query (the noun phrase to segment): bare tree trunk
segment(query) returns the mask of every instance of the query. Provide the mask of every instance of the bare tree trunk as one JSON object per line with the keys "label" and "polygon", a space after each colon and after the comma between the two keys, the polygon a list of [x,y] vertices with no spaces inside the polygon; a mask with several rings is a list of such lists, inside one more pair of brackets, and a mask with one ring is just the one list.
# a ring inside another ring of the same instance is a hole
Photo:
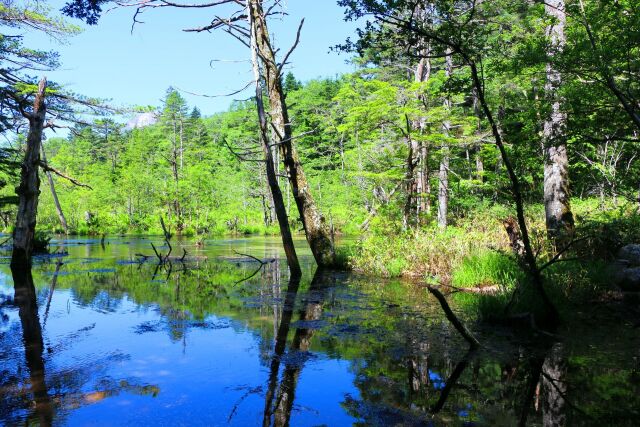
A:
{"label": "bare tree trunk", "polygon": [[420,146],[421,155],[420,153],[420,187],[418,190],[420,193],[420,202],[419,204],[420,212],[424,212],[427,214],[431,214],[431,197],[430,199],[431,191],[430,179],[429,158],[429,148],[427,142],[423,142]]}
{"label": "bare tree trunk", "polygon": [[283,245],[290,271],[291,277],[298,280],[301,275],[301,271],[291,233],[287,214],[282,193],[280,188],[275,170],[273,157],[268,138],[267,123],[266,113],[264,107],[263,95],[258,57],[258,49],[256,41],[257,33],[253,24],[254,15],[249,14],[249,25],[251,29],[251,42],[252,66],[255,80],[256,104],[258,113],[260,132],[260,138],[263,149],[266,168],[267,181],[270,189],[274,208],[280,229]]}
{"label": "bare tree trunk", "polygon": [[476,155],[475,153],[476,171],[476,179],[480,181],[480,182],[484,182],[484,164],[480,153],[481,147],[482,146],[478,145]]}
{"label": "bare tree trunk", "polygon": [[[574,230],[574,221],[570,206],[569,179],[569,166],[566,142],[566,113],[562,111],[562,100],[559,94],[559,90],[562,84],[562,76],[550,60],[547,64],[547,80],[545,86],[545,94],[551,105],[551,112],[544,123],[543,135],[544,145],[544,198],[547,234],[555,241],[562,237],[570,236]],[[546,13],[556,21],[547,28],[547,34],[550,39],[550,48],[548,55],[551,59],[565,48],[566,40],[564,31],[566,20],[564,0],[552,0],[544,5]]]}
{"label": "bare tree trunk", "polygon": [[[417,170],[416,187],[416,223],[420,225],[420,215],[424,212],[429,213],[430,209],[430,187],[429,183],[428,148],[426,141],[416,142],[414,148],[416,159]],[[429,81],[431,73],[431,60],[428,58],[422,58],[419,62],[414,77],[415,81],[421,83]],[[421,136],[425,131],[426,125],[426,121],[425,117],[420,117],[413,126],[420,131]],[[419,95],[419,99],[425,104],[425,100],[423,95]],[[428,55],[429,49],[424,51]]]}
{"label": "bare tree trunk", "polygon": [[[481,182],[484,182],[484,165],[483,160],[481,155],[482,145],[482,141],[476,143],[474,147],[474,151],[476,168],[475,178]],[[479,138],[482,133],[482,129],[481,108],[479,103],[477,90],[474,87],[471,92],[473,100],[473,107],[474,113],[477,118],[477,134]]]}
{"label": "bare tree trunk", "polygon": [[416,182],[414,168],[415,170],[414,161],[415,143],[411,137],[410,132],[410,125],[407,117],[406,144],[407,142],[408,153],[406,161],[405,186],[406,195],[403,216],[403,227],[406,231],[410,227],[413,208],[413,203],[416,190]]}
{"label": "bare tree trunk", "polygon": [[180,141],[180,169],[181,173],[183,171],[184,163],[184,124],[182,118],[180,118],[180,131],[179,135]]}
{"label": "bare tree trunk", "polygon": [[19,197],[19,202],[13,238],[14,243],[11,263],[11,267],[15,269],[31,269],[31,257],[33,249],[33,241],[35,233],[38,202],[40,191],[39,169],[40,165],[40,150],[42,142],[42,137],[46,114],[45,93],[47,82],[46,78],[42,78],[39,84],[33,107],[33,112],[27,115],[29,122],[29,131],[27,139],[25,156],[21,168],[21,180],[16,192]]}
{"label": "bare tree trunk", "polygon": [[[46,173],[52,196],[58,215],[60,222],[65,234],[69,235],[68,225],[60,204],[55,187],[52,175],[50,171],[46,171]],[[43,162],[47,165],[47,160],[46,155],[43,144],[41,144],[41,153]]]}
{"label": "bare tree trunk", "polygon": [[[448,212],[449,190],[449,174],[450,152],[448,142],[444,142],[442,149],[442,158],[440,163],[439,176],[438,203],[438,226],[441,228],[446,228],[448,224],[447,218]],[[453,65],[451,51],[448,49],[445,61],[446,63],[446,73],[447,79],[451,77],[453,70]],[[451,123],[448,117],[443,124],[443,133],[446,140],[450,135]],[[446,95],[444,102],[444,106],[447,114],[451,112],[452,105],[450,97]]]}
{"label": "bare tree trunk", "polygon": [[335,264],[335,252],[329,228],[317,205],[312,196],[309,184],[303,170],[299,156],[293,145],[293,136],[283,92],[281,78],[281,70],[276,61],[275,53],[271,45],[261,0],[247,0],[248,11],[251,16],[252,29],[255,33],[258,55],[262,63],[264,75],[268,91],[271,121],[273,128],[277,135],[277,139],[285,167],[308,242],[315,259],[319,266],[330,266]]}
{"label": "bare tree trunk", "polygon": [[438,212],[437,219],[439,228],[446,228],[448,224],[447,217],[448,209],[449,187],[448,171],[449,169],[449,156],[450,154],[449,147],[445,145],[442,149],[443,152],[438,175],[439,179],[438,196]]}

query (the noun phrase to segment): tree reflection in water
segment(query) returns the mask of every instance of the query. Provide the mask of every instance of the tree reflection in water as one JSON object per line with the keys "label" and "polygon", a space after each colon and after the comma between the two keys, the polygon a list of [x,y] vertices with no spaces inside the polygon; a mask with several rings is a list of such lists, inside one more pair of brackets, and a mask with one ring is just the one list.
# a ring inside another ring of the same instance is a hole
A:
{"label": "tree reflection in water", "polygon": [[[63,370],[59,372],[46,368],[48,356],[65,349],[69,342],[48,346],[46,352],[43,337],[43,331],[40,321],[36,291],[31,270],[27,269],[12,269],[14,288],[13,304],[18,308],[24,348],[24,358],[28,373],[28,378],[22,378],[20,367],[15,374],[2,377],[2,396],[0,400],[2,410],[0,415],[12,425],[23,424],[30,425],[51,426],[54,419],[58,422],[62,422],[67,412],[125,392],[138,395],[156,396],[159,392],[159,387],[152,385],[138,385],[134,382],[124,379],[117,380],[100,374],[100,370],[110,362],[119,362],[127,359],[126,355],[113,355],[92,360],[89,366],[75,365],[73,371]],[[58,262],[51,284],[45,307],[45,317],[48,313],[49,306],[56,284],[57,276],[62,265]],[[88,326],[65,338],[70,341],[91,330],[94,326]],[[25,383],[30,385],[25,391],[20,385]],[[91,392],[83,391],[92,383]],[[26,408],[28,412],[26,416],[21,415]],[[32,404],[25,404],[25,400],[29,400]]]}
{"label": "tree reflection in water", "polygon": [[53,408],[46,381],[45,366],[43,355],[44,349],[41,326],[38,314],[36,291],[30,269],[17,269],[12,269],[15,292],[14,301],[19,309],[19,315],[22,328],[26,363],[29,371],[30,391],[33,397],[35,417],[41,426],[50,426],[53,419]]}
{"label": "tree reflection in water", "polygon": [[[265,426],[313,423],[314,418],[329,425],[519,425],[593,424],[611,417],[621,426],[635,414],[637,396],[634,365],[618,365],[633,340],[616,352],[584,350],[598,342],[591,338],[577,344],[565,335],[562,343],[545,343],[538,337],[527,338],[496,327],[474,329],[486,346],[471,354],[430,298],[420,288],[343,273],[318,272],[312,280],[286,282],[286,267],[268,253],[275,260],[243,285],[233,285],[254,271],[255,264],[232,258],[209,262],[196,269],[174,269],[168,281],[152,281],[153,264],[120,263],[113,259],[93,261],[89,272],[84,258],[69,259],[62,267],[52,263],[35,266],[32,277],[15,275],[15,303],[6,284],[2,289],[3,324],[0,334],[0,422],[10,425],[76,422],[88,413],[114,417],[121,403],[135,402],[131,395],[157,395],[158,387],[146,384],[162,384],[163,392],[157,399],[138,399],[139,407],[173,422],[208,403],[181,402],[181,410],[165,410],[177,395],[206,396],[218,406],[207,414],[209,424],[220,423],[220,411],[229,424],[248,425],[258,419]],[[211,338],[234,344],[224,356],[233,358],[238,350],[246,357],[246,347],[233,346],[237,343],[249,345],[252,370],[216,363],[214,379],[203,379],[195,390],[190,379],[211,369]],[[154,357],[170,348],[173,360]],[[230,402],[223,400],[240,391],[246,392]],[[620,403],[611,409],[610,395]],[[99,349],[92,346],[92,341],[106,344]]]}
{"label": "tree reflection in water", "polygon": [[304,359],[310,347],[315,330],[313,322],[320,320],[327,289],[335,284],[335,276],[323,269],[318,269],[313,278],[309,289],[304,299],[304,303],[300,310],[298,326],[295,332],[289,351],[281,381],[278,385],[278,375],[285,351],[299,285],[299,279],[292,278],[289,283],[283,308],[281,321],[277,333],[274,354],[271,362],[269,380],[266,399],[263,422],[264,427],[272,425],[279,427],[289,425],[294,402],[297,383],[304,364]]}

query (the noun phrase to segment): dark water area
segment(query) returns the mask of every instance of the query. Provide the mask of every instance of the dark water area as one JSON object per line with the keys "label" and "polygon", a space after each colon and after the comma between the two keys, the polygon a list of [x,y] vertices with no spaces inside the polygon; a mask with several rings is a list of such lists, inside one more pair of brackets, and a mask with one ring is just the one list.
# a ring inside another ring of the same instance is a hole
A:
{"label": "dark water area", "polygon": [[[554,339],[519,335],[506,329],[478,325],[461,307],[454,307],[485,345],[471,353],[423,287],[344,273],[315,272],[310,255],[298,243],[306,271],[301,282],[290,282],[277,238],[210,240],[201,250],[191,241],[175,242],[173,255],[181,257],[186,248],[184,260],[158,267],[150,242],[166,252],[159,239],[112,238],[104,241],[85,239],[53,241],[52,250],[66,255],[38,258],[31,274],[13,278],[6,257],[0,266],[0,425],[157,426],[313,426],[546,425],[637,425],[640,418],[640,338],[634,319],[595,310]],[[237,253],[250,254],[264,261],[264,265]],[[138,253],[153,255],[141,264]]]}

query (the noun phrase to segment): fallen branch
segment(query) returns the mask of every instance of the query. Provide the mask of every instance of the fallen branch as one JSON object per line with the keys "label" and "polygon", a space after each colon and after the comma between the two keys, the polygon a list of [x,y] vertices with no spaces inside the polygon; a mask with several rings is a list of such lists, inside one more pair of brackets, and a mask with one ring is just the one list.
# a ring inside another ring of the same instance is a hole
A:
{"label": "fallen branch", "polygon": [[468,329],[464,326],[453,312],[450,307],[445,298],[441,292],[435,288],[431,286],[427,286],[427,288],[432,295],[434,295],[439,302],[442,308],[445,313],[447,318],[470,345],[474,349],[480,346],[479,342]]}
{"label": "fallen branch", "polygon": [[460,292],[481,295],[494,295],[501,291],[502,286],[498,285],[493,285],[482,287],[475,287],[463,288],[450,285],[441,284],[440,286],[452,289],[456,292]]}
{"label": "fallen branch", "polygon": [[42,161],[40,161],[39,165],[43,170],[54,173],[60,177],[65,179],[69,181],[73,184],[77,186],[87,188],[91,190],[93,190],[94,189],[90,186],[82,183],[71,177],[64,174],[58,170],[50,166],[46,163]]}
{"label": "fallen branch", "polygon": [[247,254],[240,253],[234,250],[233,252],[238,255],[253,259],[254,260],[259,263],[260,263],[260,266],[250,275],[234,283],[234,286],[238,284],[249,280],[258,274],[262,269],[267,264],[275,262],[275,259],[271,259],[267,261],[265,261],[261,260],[254,256]]}
{"label": "fallen branch", "polygon": [[259,259],[256,257],[248,254],[240,253],[235,250],[233,252],[238,255],[245,257],[250,258],[258,262],[262,265],[265,265],[271,262],[273,262],[273,259],[272,259],[267,262],[264,261]]}

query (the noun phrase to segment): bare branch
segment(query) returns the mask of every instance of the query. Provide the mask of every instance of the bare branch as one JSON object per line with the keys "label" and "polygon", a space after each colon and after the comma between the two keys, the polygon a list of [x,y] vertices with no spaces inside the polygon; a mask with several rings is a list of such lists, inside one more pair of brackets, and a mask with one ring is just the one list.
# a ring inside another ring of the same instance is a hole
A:
{"label": "bare branch", "polygon": [[300,41],[300,37],[302,28],[304,24],[304,18],[303,18],[300,23],[296,34],[296,38],[294,43],[284,57],[283,61],[282,62],[278,67],[278,75],[281,75],[283,67],[285,66],[290,56],[297,47]]}
{"label": "bare branch", "polygon": [[40,161],[39,166],[44,170],[50,172],[52,172],[57,175],[69,181],[73,184],[77,186],[87,188],[91,190],[94,190],[91,186],[84,184],[78,181],[73,178],[66,175],[54,168],[50,166],[44,162]]}

